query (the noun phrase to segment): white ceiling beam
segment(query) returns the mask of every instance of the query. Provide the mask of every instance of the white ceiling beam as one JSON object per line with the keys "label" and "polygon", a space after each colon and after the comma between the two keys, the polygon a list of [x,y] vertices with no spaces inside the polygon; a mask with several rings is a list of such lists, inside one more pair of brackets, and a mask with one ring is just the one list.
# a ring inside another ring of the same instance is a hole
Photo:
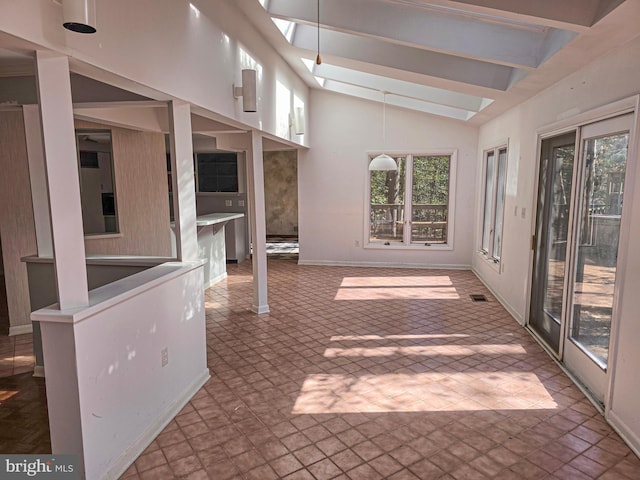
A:
{"label": "white ceiling beam", "polygon": [[467,10],[471,12],[494,15],[521,21],[533,22],[543,25],[580,31],[592,26],[626,0],[388,0],[397,3],[419,5],[432,4]]}
{"label": "white ceiling beam", "polygon": [[[501,22],[496,19],[486,21],[467,14],[453,13],[449,10],[436,7],[428,9],[369,0],[323,0],[321,4],[321,25],[332,30],[382,39],[400,44],[518,67],[531,68],[539,67],[542,58],[548,58],[551,54],[543,49],[548,45],[545,40],[551,29],[547,27]],[[267,11],[274,17],[305,24],[313,24],[318,21],[316,3],[312,1],[290,0],[270,0]],[[575,31],[566,37],[574,38]]]}
{"label": "white ceiling beam", "polygon": [[[473,60],[390,43],[370,38],[361,37],[323,29],[321,33],[320,54],[331,55],[396,69],[499,90],[506,90],[509,86],[514,69],[511,67]],[[307,25],[297,25],[292,44],[297,47],[315,52],[317,46],[317,33],[315,28]]]}
{"label": "white ceiling beam", "polygon": [[[388,104],[426,113],[465,121],[472,117],[475,113],[462,109],[458,109],[441,105],[434,104],[423,101],[409,99],[392,95],[386,95],[386,103]],[[380,93],[369,89],[330,80],[325,82],[324,89],[334,92],[381,103],[383,98]]]}
{"label": "white ceiling beam", "polygon": [[375,92],[384,91],[404,97],[409,101],[413,99],[470,111],[476,112],[485,106],[484,98],[423,85],[346,68],[324,63],[320,65],[315,65],[312,74],[329,80],[333,80],[348,84],[361,86],[370,89]]}

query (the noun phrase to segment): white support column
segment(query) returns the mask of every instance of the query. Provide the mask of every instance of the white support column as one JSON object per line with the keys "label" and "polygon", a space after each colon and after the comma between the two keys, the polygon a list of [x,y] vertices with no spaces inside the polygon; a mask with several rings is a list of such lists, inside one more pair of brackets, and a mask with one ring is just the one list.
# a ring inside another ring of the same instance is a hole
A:
{"label": "white support column", "polygon": [[37,81],[50,208],[51,228],[58,299],[61,310],[88,305],[88,290],[78,168],[68,59],[66,56],[43,51],[36,51]]}
{"label": "white support column", "polygon": [[254,287],[252,311],[259,314],[269,312],[267,293],[266,231],[265,197],[264,192],[264,173],[262,137],[257,131],[251,131],[251,145],[246,157],[248,190],[248,207],[251,226],[253,250],[252,258],[253,268],[253,281]]}
{"label": "white support column", "polygon": [[173,200],[175,227],[176,249],[177,258],[182,261],[191,261],[199,259],[198,249],[196,219],[196,212],[192,137],[190,104],[184,102],[170,101],[169,106],[169,116],[171,159],[171,163],[173,175]]}
{"label": "white support column", "polygon": [[38,105],[23,105],[23,113],[31,188],[38,257],[53,257],[53,243],[52,239],[47,180],[42,133],[42,127]]}

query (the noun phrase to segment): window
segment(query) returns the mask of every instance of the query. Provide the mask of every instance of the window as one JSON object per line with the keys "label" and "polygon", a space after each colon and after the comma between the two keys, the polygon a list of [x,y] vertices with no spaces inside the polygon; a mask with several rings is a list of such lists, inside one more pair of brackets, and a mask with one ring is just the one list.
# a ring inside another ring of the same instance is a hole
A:
{"label": "window", "polygon": [[425,247],[451,246],[453,234],[449,220],[453,213],[453,191],[452,187],[455,183],[455,153],[448,152],[444,154],[410,154],[393,156],[398,166],[397,171],[369,171],[369,189],[368,245],[409,245]]}
{"label": "window", "polygon": [[197,192],[238,192],[238,170],[237,155],[234,153],[197,153],[196,160]]}
{"label": "window", "polygon": [[115,181],[113,169],[111,130],[76,130],[81,197],[81,204],[84,235],[97,235],[118,233],[118,221],[115,194]]}
{"label": "window", "polygon": [[498,147],[484,152],[484,189],[482,235],[480,251],[488,258],[498,264],[501,257],[503,234],[504,209],[506,188],[507,154],[507,147]]}

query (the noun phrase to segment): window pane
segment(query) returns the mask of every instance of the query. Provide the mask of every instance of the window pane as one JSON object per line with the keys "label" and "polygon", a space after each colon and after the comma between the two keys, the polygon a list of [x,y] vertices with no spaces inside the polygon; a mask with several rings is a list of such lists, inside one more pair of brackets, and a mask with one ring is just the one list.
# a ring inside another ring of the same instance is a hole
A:
{"label": "window pane", "polygon": [[112,157],[112,147],[111,130],[76,130],[76,139],[77,143],[81,194],[81,203],[84,235],[89,235],[111,233],[118,233],[118,226],[115,193],[115,184]]}
{"label": "window pane", "polygon": [[235,153],[202,153],[197,154],[198,188],[198,192],[238,192],[237,158]]}
{"label": "window pane", "polygon": [[571,337],[584,349],[601,362],[603,368],[607,366],[615,283],[627,155],[628,133],[605,137],[587,140],[585,146],[585,161],[583,173],[578,249],[573,302],[573,318]]}
{"label": "window pane", "polygon": [[498,155],[497,189],[496,196],[495,219],[493,247],[492,257],[496,259],[500,259],[501,255],[503,227],[506,180],[507,160],[507,149],[500,149]]}
{"label": "window pane", "polygon": [[413,160],[413,174],[412,207],[411,219],[412,223],[411,236],[411,241],[415,243],[447,243],[447,234],[449,187],[450,156],[432,156],[420,157],[416,156]]}
{"label": "window pane", "polygon": [[493,208],[492,208],[495,189],[495,155],[493,151],[487,153],[486,158],[485,192],[484,199],[483,227],[482,242],[481,248],[483,252],[489,252],[492,229],[492,218]]}
{"label": "window pane", "polygon": [[369,242],[382,243],[394,241],[402,241],[403,237],[404,213],[404,197],[406,166],[406,158],[402,157],[395,158],[398,165],[398,171],[370,171],[370,229]]}

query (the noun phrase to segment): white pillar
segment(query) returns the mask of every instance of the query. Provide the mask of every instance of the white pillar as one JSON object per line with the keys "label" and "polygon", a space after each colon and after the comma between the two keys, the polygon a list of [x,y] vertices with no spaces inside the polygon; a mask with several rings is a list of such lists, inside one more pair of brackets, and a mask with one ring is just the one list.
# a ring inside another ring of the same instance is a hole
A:
{"label": "white pillar", "polygon": [[37,50],[36,55],[37,82],[48,187],[55,272],[60,310],[88,305],[88,289],[85,259],[84,237],[82,219],[78,164],[77,160],[68,57],[61,55]]}
{"label": "white pillar", "polygon": [[[36,55],[37,82],[49,204],[55,275],[60,309],[65,310],[88,305],[88,293],[78,165],[72,104],[68,58],[61,55],[37,50]],[[41,323],[44,351],[44,362],[47,373],[46,383],[52,450],[54,454],[77,454],[79,461],[79,475],[83,478],[84,464],[84,454],[76,353],[73,326],[59,323]]]}
{"label": "white pillar", "polygon": [[264,191],[264,173],[262,137],[257,131],[251,131],[251,144],[246,156],[248,191],[248,207],[251,226],[253,249],[252,259],[253,269],[253,300],[252,311],[259,314],[269,312],[267,292],[266,232],[265,196]]}
{"label": "white pillar", "polygon": [[198,249],[196,219],[196,212],[192,138],[190,105],[184,102],[170,101],[169,106],[169,117],[171,161],[173,176],[173,200],[177,259],[184,261],[198,260]]}

